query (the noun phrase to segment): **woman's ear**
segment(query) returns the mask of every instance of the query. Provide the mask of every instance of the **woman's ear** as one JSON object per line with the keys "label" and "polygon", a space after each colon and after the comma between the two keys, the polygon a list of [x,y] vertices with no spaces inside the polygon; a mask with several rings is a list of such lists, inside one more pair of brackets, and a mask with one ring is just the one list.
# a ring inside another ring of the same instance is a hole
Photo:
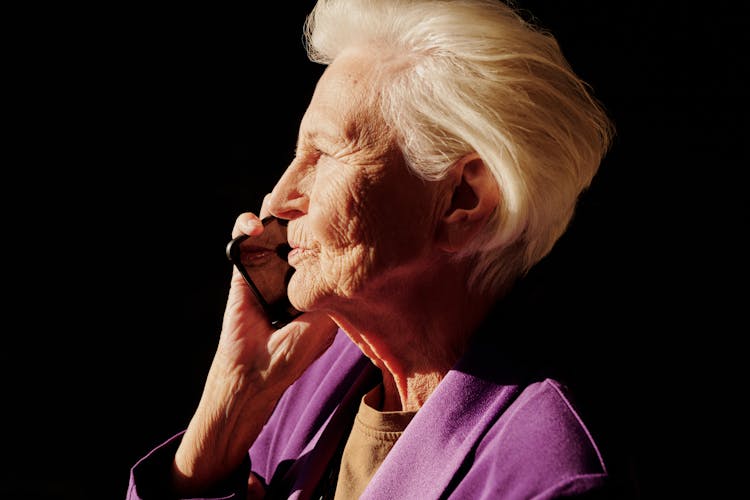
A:
{"label": "woman's ear", "polygon": [[458,252],[472,240],[484,227],[500,201],[500,191],[494,176],[479,156],[474,152],[458,160],[452,168],[453,188],[449,205],[439,222],[437,235],[438,239],[438,246],[443,250],[450,253]]}

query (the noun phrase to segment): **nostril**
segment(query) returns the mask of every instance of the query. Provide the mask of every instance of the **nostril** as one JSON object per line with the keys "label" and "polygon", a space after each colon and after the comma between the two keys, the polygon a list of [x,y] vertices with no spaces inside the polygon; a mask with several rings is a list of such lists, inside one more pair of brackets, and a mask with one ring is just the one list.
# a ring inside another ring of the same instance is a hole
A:
{"label": "nostril", "polygon": [[300,192],[296,189],[282,190],[277,186],[274,191],[265,197],[263,205],[270,214],[282,219],[293,219],[302,215],[306,212],[308,204],[307,196]]}
{"label": "nostril", "polygon": [[275,216],[279,219],[282,219],[287,221],[293,220],[305,215],[304,211],[293,209],[286,209],[288,210],[274,211],[272,209],[271,214]]}

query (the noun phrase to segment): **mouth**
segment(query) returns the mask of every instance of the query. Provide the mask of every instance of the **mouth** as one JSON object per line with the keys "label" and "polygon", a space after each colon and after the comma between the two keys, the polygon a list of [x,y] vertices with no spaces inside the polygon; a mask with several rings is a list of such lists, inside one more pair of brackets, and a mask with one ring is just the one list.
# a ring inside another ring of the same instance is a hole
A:
{"label": "mouth", "polygon": [[287,256],[287,261],[292,267],[296,267],[295,264],[301,261],[305,255],[311,253],[316,246],[309,243],[311,243],[308,238],[304,237],[305,232],[297,221],[290,221],[290,224],[287,230],[287,235],[289,246],[289,250]]}
{"label": "mouth", "polygon": [[292,242],[289,246],[289,251],[287,255],[287,259],[290,265],[294,265],[294,262],[298,261],[302,257],[306,250],[304,247],[301,247],[297,244]]}

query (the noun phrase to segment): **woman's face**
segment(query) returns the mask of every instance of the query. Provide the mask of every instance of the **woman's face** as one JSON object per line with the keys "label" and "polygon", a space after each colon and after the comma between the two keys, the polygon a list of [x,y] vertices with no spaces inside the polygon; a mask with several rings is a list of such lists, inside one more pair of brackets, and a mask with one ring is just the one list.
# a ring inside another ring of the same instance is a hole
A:
{"label": "woman's face", "polygon": [[429,182],[417,178],[406,166],[391,131],[383,122],[374,99],[377,88],[376,62],[369,53],[351,52],[340,55],[326,70],[318,84],[300,127],[296,156],[268,198],[268,209],[276,216],[289,219],[288,240],[293,249],[288,260],[296,270],[289,285],[289,298],[300,310],[333,309],[342,301],[385,298],[418,274],[427,271],[436,254],[434,239],[437,220],[447,207],[449,196],[445,181]]}

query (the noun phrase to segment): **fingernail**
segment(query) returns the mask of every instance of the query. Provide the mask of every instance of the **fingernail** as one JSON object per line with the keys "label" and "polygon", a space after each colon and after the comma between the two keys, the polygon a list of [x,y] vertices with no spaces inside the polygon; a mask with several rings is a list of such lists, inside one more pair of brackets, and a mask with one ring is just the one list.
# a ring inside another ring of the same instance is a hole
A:
{"label": "fingernail", "polygon": [[246,229],[251,230],[258,226],[259,222],[255,219],[254,218],[250,218],[245,221],[245,225]]}

